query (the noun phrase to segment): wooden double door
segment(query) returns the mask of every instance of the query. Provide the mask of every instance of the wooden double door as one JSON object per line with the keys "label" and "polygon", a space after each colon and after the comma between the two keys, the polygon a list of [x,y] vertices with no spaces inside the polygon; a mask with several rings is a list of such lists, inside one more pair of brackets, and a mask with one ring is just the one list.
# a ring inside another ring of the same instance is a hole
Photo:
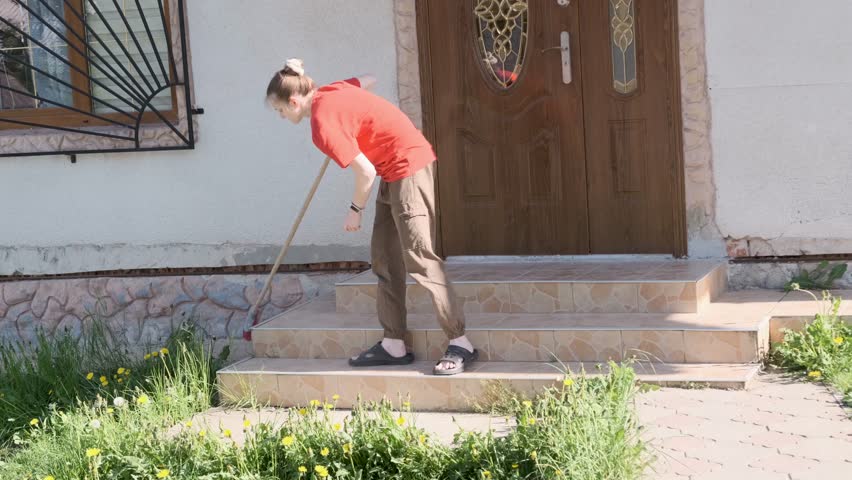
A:
{"label": "wooden double door", "polygon": [[438,157],[439,232],[444,255],[498,255],[652,253],[685,254],[683,174],[680,134],[679,80],[676,39],[676,0],[418,0],[418,22],[423,78],[425,131],[434,143]]}

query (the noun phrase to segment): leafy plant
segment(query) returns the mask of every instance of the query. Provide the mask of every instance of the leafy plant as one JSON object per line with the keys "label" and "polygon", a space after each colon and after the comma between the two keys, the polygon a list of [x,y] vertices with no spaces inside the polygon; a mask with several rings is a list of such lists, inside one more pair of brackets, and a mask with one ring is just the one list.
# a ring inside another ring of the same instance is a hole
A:
{"label": "leafy plant", "polygon": [[798,274],[794,276],[785,286],[785,290],[789,292],[795,290],[792,286],[797,285],[804,290],[828,290],[833,288],[835,281],[843,277],[847,270],[847,263],[829,264],[829,261],[821,261],[813,271],[809,271],[805,268],[801,268]]}

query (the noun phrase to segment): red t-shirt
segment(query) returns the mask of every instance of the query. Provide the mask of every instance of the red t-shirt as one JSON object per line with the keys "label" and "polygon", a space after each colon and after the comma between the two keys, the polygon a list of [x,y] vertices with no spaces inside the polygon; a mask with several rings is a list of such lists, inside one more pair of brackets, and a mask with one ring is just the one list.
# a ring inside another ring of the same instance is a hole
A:
{"label": "red t-shirt", "polygon": [[375,167],[378,175],[386,182],[394,182],[410,176],[435,160],[436,156],[430,144],[405,114],[390,102],[361,88],[358,79],[349,79],[319,88],[313,97],[311,119],[312,135],[314,144],[343,168],[348,167],[359,153],[363,153]]}

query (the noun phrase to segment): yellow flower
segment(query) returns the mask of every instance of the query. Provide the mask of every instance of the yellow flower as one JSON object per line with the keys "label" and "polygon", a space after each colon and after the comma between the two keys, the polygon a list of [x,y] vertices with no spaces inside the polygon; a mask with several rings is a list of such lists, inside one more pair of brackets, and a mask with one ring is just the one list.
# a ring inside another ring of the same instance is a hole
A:
{"label": "yellow flower", "polygon": [[534,451],[530,453],[530,458],[533,460],[537,460],[537,453],[538,452]]}
{"label": "yellow flower", "polygon": [[283,446],[287,447],[291,446],[294,442],[295,440],[293,436],[286,436],[282,438],[281,443]]}
{"label": "yellow flower", "polygon": [[88,380],[92,380],[94,376],[94,374],[93,372],[89,372],[86,376],[87,381]]}
{"label": "yellow flower", "polygon": [[161,348],[159,352],[164,356],[165,356],[169,354],[169,350],[167,348],[163,347],[164,348]]}
{"label": "yellow flower", "polygon": [[222,432],[224,437],[229,438],[232,436],[232,433],[230,429],[226,429]]}
{"label": "yellow flower", "polygon": [[562,475],[563,472],[559,469],[556,469],[555,472],[555,474],[560,475]]}
{"label": "yellow flower", "polygon": [[112,407],[108,407],[106,410],[107,413],[110,414],[114,412],[114,409]]}
{"label": "yellow flower", "polygon": [[346,454],[350,454],[351,452],[352,447],[351,443],[347,443],[343,445],[343,452]]}
{"label": "yellow flower", "polygon": [[570,386],[574,384],[574,381],[571,379],[566,379],[563,381],[563,385],[566,386]]}
{"label": "yellow flower", "polygon": [[188,421],[184,423],[187,428],[191,428],[193,424],[192,421]]}
{"label": "yellow flower", "polygon": [[136,400],[137,404],[142,405],[147,404],[149,401],[149,397],[145,394],[141,394]]}
{"label": "yellow flower", "polygon": [[812,371],[808,373],[808,377],[815,378],[820,378],[822,375],[823,374],[819,371]]}
{"label": "yellow flower", "polygon": [[336,431],[340,431],[342,428],[341,424],[340,423],[336,423],[333,425],[333,429]]}
{"label": "yellow flower", "polygon": [[101,450],[97,448],[90,448],[86,450],[86,456],[89,458],[95,457],[101,454]]}
{"label": "yellow flower", "polygon": [[512,464],[512,469],[518,469],[519,467],[519,465],[517,464]]}
{"label": "yellow flower", "polygon": [[162,469],[157,473],[156,477],[159,479],[167,478],[170,474],[170,471],[167,469]]}
{"label": "yellow flower", "polygon": [[125,375],[130,375],[131,371],[130,369],[126,369],[125,371]]}
{"label": "yellow flower", "polygon": [[35,426],[39,424],[39,420],[37,418],[33,418],[29,423],[31,426]]}
{"label": "yellow flower", "polygon": [[125,368],[123,367],[119,368],[118,367],[117,374],[122,375],[125,373]]}
{"label": "yellow flower", "polygon": [[158,351],[155,351],[150,354],[153,357],[158,357],[159,353]]}
{"label": "yellow flower", "polygon": [[493,477],[492,476],[491,472],[487,470],[483,470],[482,473],[483,478],[489,479]]}
{"label": "yellow flower", "polygon": [[535,425],[536,423],[536,419],[534,418],[529,418],[528,420],[528,424],[531,425]]}
{"label": "yellow flower", "polygon": [[298,470],[301,473],[305,473],[307,472],[307,468],[304,466],[300,466],[299,465]]}
{"label": "yellow flower", "polygon": [[311,400],[309,403],[311,407],[316,408],[321,405],[321,402],[318,400]]}
{"label": "yellow flower", "polygon": [[324,409],[327,410],[331,410],[335,407],[333,406],[335,405],[329,404],[328,403],[324,405]]}
{"label": "yellow flower", "polygon": [[105,387],[109,385],[109,382],[108,381],[104,381],[101,383],[103,387]]}
{"label": "yellow flower", "polygon": [[405,418],[401,416],[397,419],[396,423],[400,426],[403,426],[405,423]]}
{"label": "yellow flower", "polygon": [[523,402],[523,405],[528,408],[532,407],[532,402],[527,400]]}
{"label": "yellow flower", "polygon": [[327,457],[328,456],[330,452],[328,448],[323,448],[320,452],[323,457]]}
{"label": "yellow flower", "polygon": [[419,443],[421,444],[425,444],[427,437],[424,435],[420,435],[418,439]]}
{"label": "yellow flower", "polygon": [[56,477],[49,475],[43,478],[45,479],[42,480],[55,480],[55,478]]}
{"label": "yellow flower", "polygon": [[149,353],[144,356],[144,360],[148,360],[150,359],[152,355]]}
{"label": "yellow flower", "polygon": [[833,339],[833,340],[835,344],[840,345],[844,342],[844,338],[839,336]]}
{"label": "yellow flower", "polygon": [[405,409],[410,409],[411,407],[411,403],[408,401],[406,401],[402,404]]}
{"label": "yellow flower", "polygon": [[118,383],[122,383],[123,381],[123,379],[122,378],[118,378],[117,381]]}
{"label": "yellow flower", "polygon": [[315,467],[315,471],[317,475],[321,478],[326,478],[329,474],[328,469],[323,466],[319,465]]}
{"label": "yellow flower", "polygon": [[251,425],[251,424],[250,420],[246,419],[245,421],[244,419],[243,425],[244,429],[248,429]]}
{"label": "yellow flower", "polygon": [[99,380],[100,380],[101,383],[106,383],[108,381],[106,376],[100,376]]}
{"label": "yellow flower", "polygon": [[206,436],[206,431],[204,430],[200,430],[198,433],[199,437],[203,437],[202,438]]}
{"label": "yellow flower", "polygon": [[307,415],[307,410],[304,408],[300,408],[299,410],[299,414],[303,416]]}
{"label": "yellow flower", "polygon": [[337,401],[341,398],[340,395],[336,394],[335,393],[332,397],[333,401]]}

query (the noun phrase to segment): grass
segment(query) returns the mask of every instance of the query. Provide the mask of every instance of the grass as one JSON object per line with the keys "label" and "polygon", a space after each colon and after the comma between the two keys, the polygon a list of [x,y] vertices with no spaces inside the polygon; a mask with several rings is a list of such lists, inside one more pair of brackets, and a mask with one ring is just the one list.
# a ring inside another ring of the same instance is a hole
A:
{"label": "grass", "polygon": [[811,381],[824,381],[838,389],[847,405],[852,406],[852,327],[837,315],[843,299],[833,296],[829,291],[823,291],[821,300],[810,291],[800,289],[798,285],[794,285],[794,290],[802,291],[812,296],[819,309],[813,320],[806,324],[801,331],[784,330],[784,341],[774,345],[773,363],[797,373]]}
{"label": "grass", "polygon": [[[631,366],[610,364],[610,372],[602,376],[567,375],[563,384],[529,400],[504,391],[496,406],[518,426],[503,438],[491,432],[459,432],[453,446],[444,445],[416,426],[407,403],[397,411],[388,402],[358,406],[344,421],[334,420],[335,398],[287,411],[287,421],[279,425],[245,423],[246,444],[238,447],[227,430],[192,424],[187,420],[217,404],[213,375],[223,359],[213,357],[190,327],[177,332],[156,355],[132,361],[102,333],[91,333],[86,341],[40,338],[32,362],[10,353],[21,349],[8,347],[0,365],[3,370],[4,413],[14,413],[15,422],[7,422],[5,449],[0,454],[0,479],[40,479],[127,480],[161,478],[210,480],[325,479],[437,480],[488,479],[637,479],[650,460],[645,444],[640,440],[632,400],[639,389]],[[103,385],[98,374],[108,377]]]}

